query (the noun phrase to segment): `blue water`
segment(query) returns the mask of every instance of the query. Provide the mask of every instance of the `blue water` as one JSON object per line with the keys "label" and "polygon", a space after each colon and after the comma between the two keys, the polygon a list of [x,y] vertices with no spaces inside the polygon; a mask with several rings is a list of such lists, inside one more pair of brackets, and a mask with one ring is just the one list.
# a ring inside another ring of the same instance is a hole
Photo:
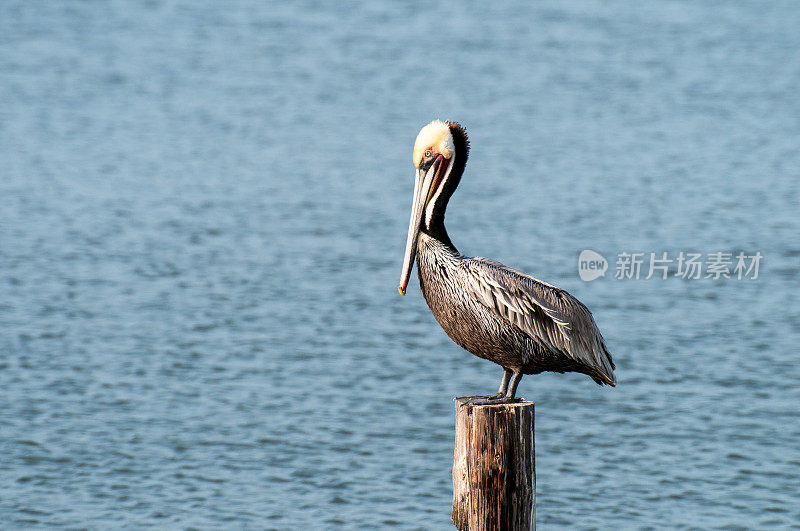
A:
{"label": "blue water", "polygon": [[[617,362],[618,388],[600,388],[585,376],[548,374],[524,378],[519,394],[536,401],[537,521],[541,528],[763,528],[800,526],[800,296],[800,178],[800,31],[800,11],[794,2],[347,3],[143,2],[11,2],[2,3],[0,42],[0,526],[263,528],[448,528],[450,520],[454,396],[494,392],[502,371],[454,346],[435,323],[413,280],[405,299],[396,294],[413,187],[412,144],[418,129],[433,118],[459,120],[470,132],[473,150],[462,184],[451,202],[446,223],[454,242],[464,254],[490,256],[567,289],[591,307]],[[619,252],[762,252],[758,280],[613,280],[613,262],[606,277],[585,284],[577,276],[576,255],[589,247],[612,260]]]}

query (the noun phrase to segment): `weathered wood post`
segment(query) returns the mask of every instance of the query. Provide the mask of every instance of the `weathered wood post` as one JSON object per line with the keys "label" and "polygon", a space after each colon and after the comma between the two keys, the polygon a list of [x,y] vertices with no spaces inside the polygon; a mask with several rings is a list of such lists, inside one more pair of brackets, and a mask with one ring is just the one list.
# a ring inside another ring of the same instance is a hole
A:
{"label": "weathered wood post", "polygon": [[481,397],[460,397],[455,399],[455,444],[453,470],[453,499],[452,520],[458,530],[526,530],[535,528],[535,467],[533,430],[534,426],[534,403],[522,400],[513,403],[491,404]]}

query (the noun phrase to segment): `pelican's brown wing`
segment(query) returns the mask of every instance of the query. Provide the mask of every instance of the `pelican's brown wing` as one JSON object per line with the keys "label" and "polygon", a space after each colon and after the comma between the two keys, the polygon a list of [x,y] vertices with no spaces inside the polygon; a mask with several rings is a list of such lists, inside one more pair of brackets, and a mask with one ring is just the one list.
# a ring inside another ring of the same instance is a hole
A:
{"label": "pelican's brown wing", "polygon": [[616,381],[613,371],[614,365],[610,354],[589,310],[579,301],[565,291],[494,261],[482,258],[470,258],[462,261],[459,267],[465,277],[465,284],[470,295],[505,321],[518,328],[531,338],[552,350],[563,353],[579,363],[596,372],[597,381],[614,386]]}

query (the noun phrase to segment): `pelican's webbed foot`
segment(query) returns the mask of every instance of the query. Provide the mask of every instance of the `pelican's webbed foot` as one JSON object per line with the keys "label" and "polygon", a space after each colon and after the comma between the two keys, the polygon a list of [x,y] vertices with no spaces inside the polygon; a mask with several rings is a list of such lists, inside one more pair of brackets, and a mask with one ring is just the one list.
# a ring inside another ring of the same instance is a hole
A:
{"label": "pelican's webbed foot", "polygon": [[468,397],[461,397],[468,399],[471,404],[476,405],[489,405],[518,402],[523,400],[515,397],[517,387],[522,377],[522,371],[514,371],[505,367],[500,387],[497,393],[493,395],[479,395]]}
{"label": "pelican's webbed foot", "polygon": [[491,395],[476,395],[478,396],[462,397],[458,398],[465,399],[470,405],[495,405],[519,402],[524,399],[514,397]]}

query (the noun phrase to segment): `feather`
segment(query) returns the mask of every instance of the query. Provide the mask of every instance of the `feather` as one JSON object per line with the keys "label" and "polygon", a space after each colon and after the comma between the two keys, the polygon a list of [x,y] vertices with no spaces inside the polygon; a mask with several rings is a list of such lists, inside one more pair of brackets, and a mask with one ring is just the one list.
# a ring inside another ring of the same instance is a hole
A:
{"label": "feather", "polygon": [[590,312],[584,305],[565,291],[494,261],[482,258],[464,258],[458,267],[468,291],[473,298],[506,322],[520,330],[531,339],[549,349],[565,355],[587,368],[597,372],[600,379],[611,385],[615,384],[613,361]]}

